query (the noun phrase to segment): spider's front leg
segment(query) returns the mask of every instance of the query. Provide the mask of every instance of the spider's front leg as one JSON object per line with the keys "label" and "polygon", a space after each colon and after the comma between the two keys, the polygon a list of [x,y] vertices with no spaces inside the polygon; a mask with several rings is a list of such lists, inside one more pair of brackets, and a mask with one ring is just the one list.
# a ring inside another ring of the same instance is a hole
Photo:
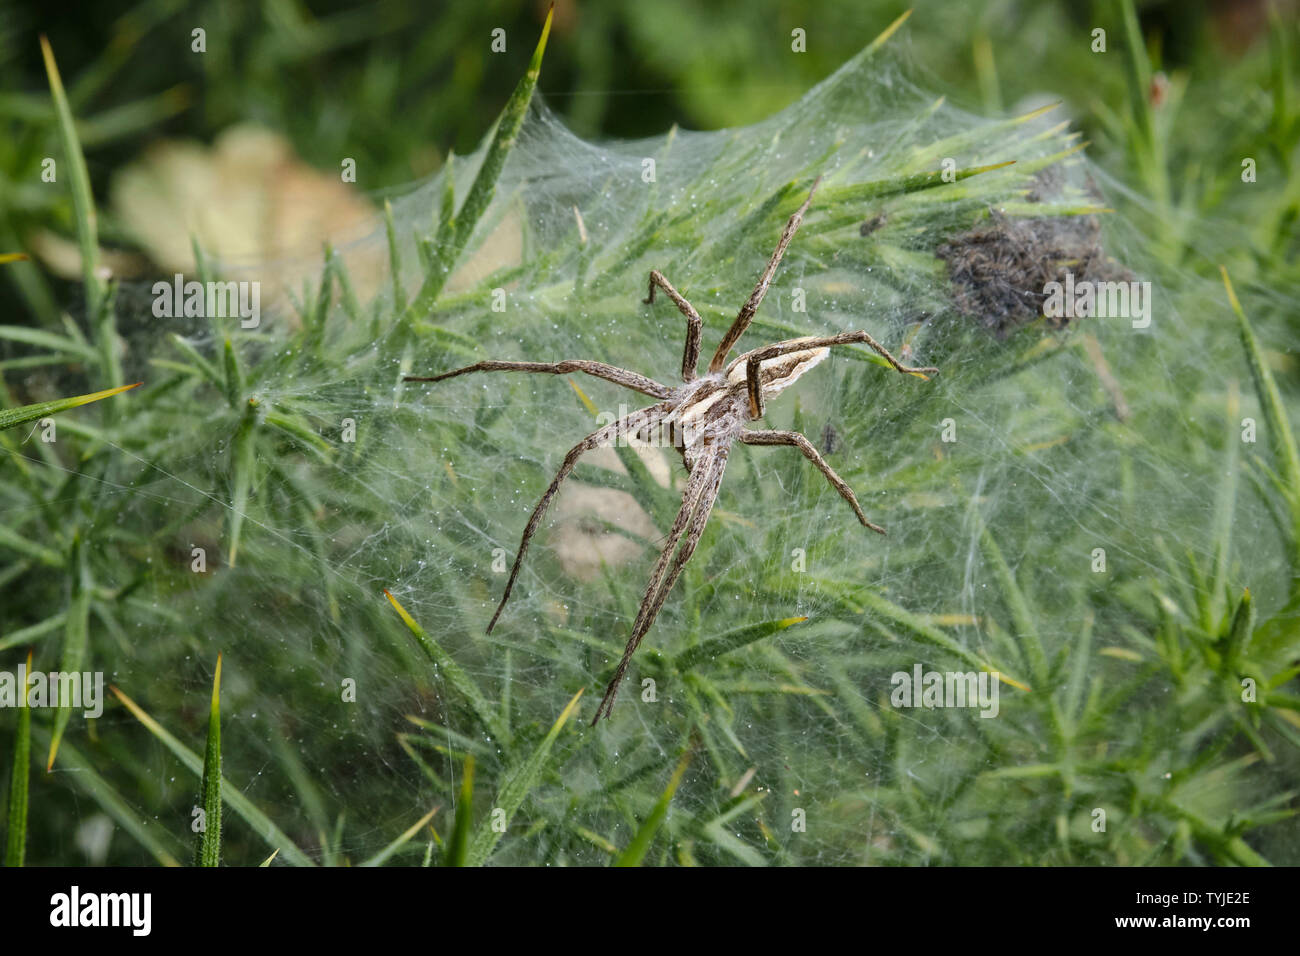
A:
{"label": "spider's front leg", "polygon": [[791,446],[798,449],[822,472],[829,482],[850,505],[860,521],[864,526],[881,534],[886,534],[885,529],[869,521],[865,516],[852,489],[831,467],[822,457],[808,439],[799,432],[774,430],[742,431],[740,439],[743,443],[751,445],[776,445]]}
{"label": "spider's front leg", "polygon": [[762,393],[762,386],[760,378],[761,366],[761,360],[756,356],[748,360],[746,367],[746,375],[747,389],[751,419],[757,420],[763,417],[765,413],[765,404]]}
{"label": "spider's front leg", "polygon": [[649,277],[648,295],[644,304],[653,304],[656,285],[662,288],[686,318],[688,324],[682,364],[682,378],[684,382],[692,382],[697,376],[697,368],[702,332],[702,321],[697,311],[668,281],[658,270],[651,270]]}
{"label": "spider's front leg", "polygon": [[807,211],[821,179],[820,175],[815,178],[803,203],[790,217],[774,251],[749,298],[742,307],[732,325],[721,341],[710,362],[708,372],[716,372],[722,369],[731,350],[746,331],[763,299],[788,246],[802,223],[803,216]]}
{"label": "spider's front leg", "polygon": [[423,382],[434,383],[466,374],[489,371],[512,371],[547,374],[566,374],[572,372],[581,372],[660,399],[667,399],[673,393],[670,388],[636,372],[600,362],[574,359],[551,363],[488,360],[433,376],[404,376],[403,382]]}

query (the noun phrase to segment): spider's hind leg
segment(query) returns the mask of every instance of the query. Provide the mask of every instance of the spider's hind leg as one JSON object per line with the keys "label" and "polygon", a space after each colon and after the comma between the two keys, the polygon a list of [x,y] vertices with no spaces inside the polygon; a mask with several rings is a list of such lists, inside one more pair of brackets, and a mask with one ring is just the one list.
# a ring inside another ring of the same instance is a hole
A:
{"label": "spider's hind leg", "polygon": [[851,487],[835,472],[806,437],[799,432],[774,430],[742,431],[740,439],[743,443],[751,445],[783,445],[797,448],[819,469],[839,494],[848,502],[863,525],[881,534],[886,534],[885,529],[868,520],[862,510]]}
{"label": "spider's hind leg", "polygon": [[[593,726],[603,717],[609,717],[620,686],[635,652],[656,618],[684,566],[692,555],[702,535],[720,486],[730,446],[715,446],[712,453],[699,460],[683,495],[683,501],[647,587],[623,655],[592,721]],[[680,552],[676,547],[685,535]]]}

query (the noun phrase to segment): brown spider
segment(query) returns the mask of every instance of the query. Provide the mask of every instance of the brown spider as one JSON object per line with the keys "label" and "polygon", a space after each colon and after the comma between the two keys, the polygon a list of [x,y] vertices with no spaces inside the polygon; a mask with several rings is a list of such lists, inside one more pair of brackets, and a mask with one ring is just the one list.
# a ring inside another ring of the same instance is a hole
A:
{"label": "brown spider", "polygon": [[486,361],[431,377],[405,377],[406,382],[436,382],[464,374],[483,371],[516,371],[556,374],[582,372],[657,398],[661,402],[633,413],[590,434],[572,448],[529,519],[499,605],[486,630],[491,633],[511,593],[530,541],[552,499],[583,453],[623,434],[646,435],[651,428],[669,427],[672,444],[681,455],[689,475],[681,505],[645,591],[628,644],[591,724],[609,715],[630,660],[661,609],[668,594],[698,544],[717,495],[733,441],[754,445],[783,445],[797,447],[822,473],[853,509],[862,525],[883,534],[885,530],[867,520],[853,492],[802,434],[793,431],[747,430],[744,423],[762,418],[766,399],[778,394],[827,357],[831,346],[864,342],[901,373],[938,373],[938,368],[904,366],[865,331],[852,331],[825,337],[806,337],[783,341],[746,352],[727,365],[727,357],[752,320],[821,180],[817,177],[804,203],[790,218],[759,281],[716,350],[704,376],[696,376],[703,322],[694,307],[657,270],[650,271],[647,304],[652,304],[658,285],[687,318],[687,332],[682,365],[683,386],[669,387],[627,369],[593,361],[569,360],[553,363]]}

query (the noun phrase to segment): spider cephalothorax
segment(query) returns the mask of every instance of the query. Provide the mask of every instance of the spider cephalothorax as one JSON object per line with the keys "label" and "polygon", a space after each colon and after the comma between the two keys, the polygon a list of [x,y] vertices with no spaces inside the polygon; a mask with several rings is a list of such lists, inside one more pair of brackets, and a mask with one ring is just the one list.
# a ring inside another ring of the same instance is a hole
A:
{"label": "spider cephalothorax", "polygon": [[849,486],[834,472],[808,440],[798,432],[746,429],[745,424],[763,417],[766,402],[827,357],[831,346],[864,342],[899,372],[923,375],[938,368],[904,366],[864,330],[787,340],[746,352],[728,364],[727,357],[752,320],[821,179],[814,180],[807,199],[790,218],[759,281],[716,350],[703,377],[697,373],[702,323],[694,307],[657,271],[650,271],[647,304],[653,304],[656,288],[662,289],[688,320],[682,367],[682,386],[668,387],[630,370],[594,361],[570,360],[553,363],[486,361],[431,377],[406,377],[410,382],[433,382],[478,371],[517,371],[556,374],[583,372],[659,399],[658,403],[633,413],[590,434],[572,448],[527,522],[501,601],[486,630],[491,633],[508,599],[530,542],[551,500],[582,454],[620,436],[642,434],[654,429],[666,429],[688,472],[682,503],[649,581],[623,655],[592,722],[610,714],[619,687],[635,651],[653,623],[675,581],[699,542],[718,492],[732,444],[737,440],[749,445],[784,445],[799,448],[848,502],[863,525],[883,534],[885,530],[867,520]]}

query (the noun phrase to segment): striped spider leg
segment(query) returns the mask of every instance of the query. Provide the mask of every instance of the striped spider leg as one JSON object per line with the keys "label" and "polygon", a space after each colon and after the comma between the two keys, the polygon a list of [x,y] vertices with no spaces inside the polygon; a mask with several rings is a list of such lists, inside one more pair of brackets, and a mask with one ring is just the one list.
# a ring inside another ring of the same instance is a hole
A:
{"label": "striped spider leg", "polygon": [[658,270],[650,271],[646,304],[653,304],[656,290],[662,290],[688,320],[682,363],[682,386],[671,388],[632,371],[594,361],[570,360],[552,363],[487,361],[432,377],[407,377],[405,381],[435,382],[475,371],[517,371],[556,374],[583,372],[659,399],[659,403],[634,413],[587,436],[572,448],[527,522],[503,596],[487,628],[490,633],[508,600],[529,544],[551,500],[582,454],[621,434],[669,425],[673,447],[680,453],[688,474],[681,504],[649,580],[623,654],[592,722],[609,716],[631,660],[701,538],[718,493],[732,445],[737,441],[751,445],[784,445],[796,448],[824,475],[865,527],[883,534],[885,530],[867,519],[853,492],[803,435],[793,431],[749,430],[744,425],[763,416],[768,398],[774,397],[827,357],[832,346],[862,342],[880,354],[897,372],[924,376],[938,368],[905,366],[863,330],[782,341],[744,353],[728,364],[727,357],[753,320],[787,248],[811,202],[821,177],[812,184],[808,197],[788,221],[762,275],[714,353],[704,376],[697,373],[703,323],[697,311]]}

